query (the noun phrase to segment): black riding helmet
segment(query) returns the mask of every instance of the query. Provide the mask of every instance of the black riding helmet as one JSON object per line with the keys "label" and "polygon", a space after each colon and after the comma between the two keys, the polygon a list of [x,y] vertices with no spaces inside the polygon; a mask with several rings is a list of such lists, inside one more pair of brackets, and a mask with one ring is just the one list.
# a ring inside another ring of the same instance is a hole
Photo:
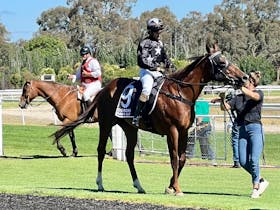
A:
{"label": "black riding helmet", "polygon": [[80,55],[82,56],[89,53],[90,55],[91,53],[91,51],[89,47],[87,46],[83,46],[85,47],[82,47],[80,51]]}
{"label": "black riding helmet", "polygon": [[160,30],[163,30],[164,28],[164,26],[162,20],[157,18],[152,18],[148,20],[147,23],[147,30],[152,32],[156,32]]}

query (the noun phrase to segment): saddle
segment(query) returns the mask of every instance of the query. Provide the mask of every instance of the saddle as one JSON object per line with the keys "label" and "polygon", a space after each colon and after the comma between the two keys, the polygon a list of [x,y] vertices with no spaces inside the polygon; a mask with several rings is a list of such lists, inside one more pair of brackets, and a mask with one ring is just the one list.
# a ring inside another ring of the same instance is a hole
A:
{"label": "saddle", "polygon": [[[115,116],[121,118],[133,118],[137,103],[139,99],[139,97],[142,91],[142,84],[140,80],[135,80],[125,87],[121,95],[116,109]],[[144,109],[142,112],[142,117],[146,117],[151,114],[154,109],[158,97],[159,91],[163,85],[164,79],[163,77],[159,77],[154,80],[154,81],[152,90],[148,100]]]}

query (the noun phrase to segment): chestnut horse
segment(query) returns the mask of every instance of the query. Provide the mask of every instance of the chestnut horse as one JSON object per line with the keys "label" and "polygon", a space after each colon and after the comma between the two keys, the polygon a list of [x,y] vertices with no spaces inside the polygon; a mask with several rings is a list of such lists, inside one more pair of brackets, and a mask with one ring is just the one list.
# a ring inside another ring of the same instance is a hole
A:
{"label": "chestnut horse", "polygon": [[[34,99],[38,96],[42,97],[54,108],[58,118],[62,123],[63,125],[76,120],[82,111],[81,105],[81,101],[77,97],[78,88],[74,86],[65,85],[50,81],[30,80],[25,83],[22,90],[22,94],[20,98],[19,107],[23,109],[27,107],[31,102]],[[71,142],[73,151],[72,152],[72,156],[76,157],[78,153],[78,150],[76,145],[74,131],[69,131],[69,135]],[[63,156],[66,156],[66,150],[60,142],[57,142],[57,147]],[[97,122],[97,118],[94,118],[92,123]]]}
{"label": "chestnut horse", "polygon": [[134,151],[137,141],[137,133],[139,128],[145,130],[158,134],[167,136],[167,141],[173,174],[168,187],[165,193],[173,193],[178,196],[183,194],[178,181],[179,176],[185,164],[186,157],[185,153],[187,141],[188,130],[195,118],[194,105],[204,86],[211,80],[223,82],[224,84],[241,85],[248,79],[247,75],[234,65],[228,62],[218,49],[216,44],[211,47],[207,46],[207,54],[198,58],[188,66],[165,77],[164,83],[160,91],[154,110],[148,117],[152,126],[147,126],[141,117],[139,127],[132,126],[131,119],[124,119],[116,117],[115,113],[120,96],[127,85],[131,83],[134,79],[122,78],[118,78],[112,81],[103,88],[96,97],[87,111],[81,115],[76,121],[66,125],[52,135],[55,137],[54,143],[79,125],[85,122],[89,116],[91,116],[96,109],[98,110],[99,126],[99,144],[97,149],[98,153],[98,172],[96,181],[99,191],[103,191],[102,176],[102,168],[108,136],[112,127],[117,124],[124,130],[127,140],[126,157],[132,178],[134,187],[138,190],[138,193],[146,193],[142,187],[138,178],[134,164]]}

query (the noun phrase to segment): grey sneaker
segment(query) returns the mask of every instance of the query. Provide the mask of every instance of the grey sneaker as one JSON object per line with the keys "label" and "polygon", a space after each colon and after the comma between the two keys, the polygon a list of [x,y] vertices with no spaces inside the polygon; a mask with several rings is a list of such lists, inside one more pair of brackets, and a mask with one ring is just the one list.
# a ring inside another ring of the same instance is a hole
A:
{"label": "grey sneaker", "polygon": [[253,191],[251,195],[251,198],[255,198],[253,199],[258,198],[260,197],[260,195],[258,189],[253,189]]}
{"label": "grey sneaker", "polygon": [[259,192],[259,196],[260,195],[263,193],[264,193],[264,192],[268,186],[269,184],[270,183],[266,180],[262,178],[260,180],[258,192]]}

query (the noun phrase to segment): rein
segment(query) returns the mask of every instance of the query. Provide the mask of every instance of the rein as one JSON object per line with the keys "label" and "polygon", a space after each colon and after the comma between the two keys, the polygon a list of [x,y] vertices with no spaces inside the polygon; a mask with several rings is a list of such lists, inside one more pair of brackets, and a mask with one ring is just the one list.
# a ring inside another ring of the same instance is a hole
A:
{"label": "rein", "polygon": [[[194,83],[186,82],[169,77],[165,75],[163,77],[167,80],[173,81],[174,83],[178,84],[178,86],[188,87],[189,86],[205,86],[209,84],[207,83]],[[215,75],[215,69],[218,65],[218,61],[216,59],[221,56],[221,52],[219,51],[218,51],[207,58],[209,59],[209,60],[211,64],[211,75]],[[160,92],[168,97],[179,101],[189,105],[192,106],[195,104],[193,102],[189,100],[184,98],[179,94],[181,96],[178,96],[168,92],[160,90]],[[226,69],[229,67],[230,63],[226,60],[225,61],[225,65],[222,69],[218,68],[217,70],[227,79],[230,81],[234,82],[233,79],[232,79],[225,74]],[[205,56],[200,59],[200,60],[195,66],[195,67],[199,65],[207,56]],[[225,86],[220,86],[222,87],[226,86],[224,85]]]}

